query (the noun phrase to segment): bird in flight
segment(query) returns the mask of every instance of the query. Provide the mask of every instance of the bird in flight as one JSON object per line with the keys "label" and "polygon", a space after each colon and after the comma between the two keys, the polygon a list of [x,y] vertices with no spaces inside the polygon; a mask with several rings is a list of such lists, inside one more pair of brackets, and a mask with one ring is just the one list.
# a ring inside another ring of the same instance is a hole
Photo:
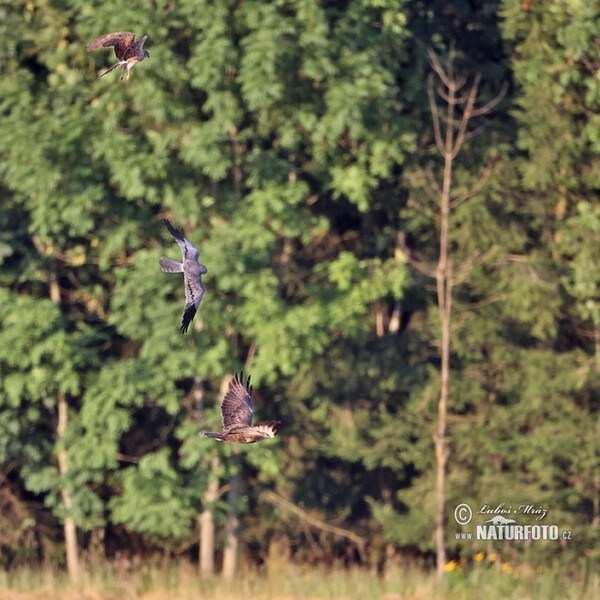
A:
{"label": "bird in flight", "polygon": [[121,81],[127,71],[127,81],[130,76],[130,69],[138,62],[150,56],[149,52],[143,49],[143,44],[149,36],[145,35],[134,43],[135,34],[131,32],[117,32],[103,35],[88,44],[86,48],[87,52],[103,47],[114,47],[115,54],[119,62],[114,66],[98,77],[101,77],[111,72],[119,67],[122,67],[122,72]]}
{"label": "bird in flight", "polygon": [[168,220],[162,220],[165,226],[181,248],[183,262],[179,262],[168,258],[161,257],[159,263],[163,272],[170,273],[183,273],[184,277],[185,297],[186,301],[181,328],[181,334],[185,333],[194,317],[203,297],[205,291],[205,287],[202,281],[202,275],[207,274],[207,268],[203,265],[199,264],[199,251],[176,229],[171,224]]}
{"label": "bird in flight", "polygon": [[251,394],[253,388],[249,385],[250,379],[249,375],[245,384],[243,384],[243,370],[238,377],[237,372],[229,384],[229,389],[221,402],[221,412],[224,432],[218,432],[202,433],[204,436],[222,441],[241,443],[252,443],[275,437],[279,431],[280,421],[274,421],[262,422],[252,426],[253,415]]}

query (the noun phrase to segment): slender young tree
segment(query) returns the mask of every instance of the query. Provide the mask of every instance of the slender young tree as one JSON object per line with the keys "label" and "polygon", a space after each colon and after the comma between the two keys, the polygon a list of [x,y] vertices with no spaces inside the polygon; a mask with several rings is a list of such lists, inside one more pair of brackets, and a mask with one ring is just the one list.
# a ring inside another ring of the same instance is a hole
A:
{"label": "slender young tree", "polygon": [[[57,429],[58,447],[56,453],[59,474],[66,480],[69,470],[67,458],[67,450],[64,443],[69,421],[68,404],[65,394],[59,392],[57,404]],[[67,569],[71,582],[75,584],[79,582],[79,551],[77,539],[77,528],[72,516],[68,513],[64,519],[63,528],[64,534]],[[61,295],[54,269],[48,278],[50,299],[58,306],[61,302]],[[69,513],[73,510],[73,499],[64,482],[60,489],[60,494],[65,510]]]}
{"label": "slender young tree", "polygon": [[[199,540],[198,566],[200,577],[207,577],[214,574],[214,556],[215,528],[212,505],[219,498],[219,480],[218,476],[219,464],[219,457],[215,447],[211,453],[208,484],[203,499],[203,510],[197,517]],[[202,378],[197,373],[194,378],[193,391],[195,408],[201,415],[204,410]]]}
{"label": "slender young tree", "polygon": [[[71,582],[76,584],[79,580],[79,555],[77,539],[77,530],[73,517],[69,515],[64,518],[64,531],[67,568]],[[58,417],[57,432],[59,440],[64,438],[67,430],[68,422],[68,404],[64,396],[60,395],[58,402]],[[67,450],[62,446],[57,452],[57,459],[59,471],[62,476],[68,475]],[[73,506],[73,500],[68,490],[63,486],[61,489],[61,495],[64,506],[67,511],[71,510]]]}
{"label": "slender young tree", "polygon": [[[477,74],[465,92],[468,80],[465,74],[456,74],[451,57],[443,67],[436,54],[430,49],[429,54],[433,71],[428,79],[428,94],[433,123],[435,145],[443,161],[441,184],[429,168],[425,173],[426,189],[431,202],[423,211],[434,219],[439,227],[439,247],[436,268],[428,267],[411,257],[412,264],[436,281],[437,309],[440,326],[440,389],[437,410],[437,424],[434,436],[436,464],[436,492],[437,502],[435,528],[436,566],[438,577],[443,577],[446,562],[445,537],[446,483],[448,452],[447,441],[448,401],[450,385],[451,332],[453,286],[462,282],[475,264],[486,257],[468,258],[461,264],[455,266],[452,255],[451,216],[452,209],[478,192],[488,179],[492,166],[491,159],[477,181],[469,190],[457,195],[453,194],[453,173],[456,159],[466,143],[478,130],[468,128],[472,119],[490,112],[505,94],[505,88],[492,101],[477,107],[481,77]],[[444,108],[439,108],[436,94],[443,100]]]}
{"label": "slender young tree", "polygon": [[227,518],[225,536],[225,544],[223,552],[222,575],[226,581],[231,581],[234,579],[237,567],[237,561],[239,542],[239,503],[241,495],[241,463],[239,454],[239,450],[236,449],[234,454],[235,470],[231,477],[228,493],[228,500],[229,508]]}

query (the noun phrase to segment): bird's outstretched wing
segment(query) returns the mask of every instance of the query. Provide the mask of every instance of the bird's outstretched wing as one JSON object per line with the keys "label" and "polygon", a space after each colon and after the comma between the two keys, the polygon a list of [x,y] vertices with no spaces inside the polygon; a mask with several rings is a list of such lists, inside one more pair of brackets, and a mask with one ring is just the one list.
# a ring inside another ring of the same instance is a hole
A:
{"label": "bird's outstretched wing", "polygon": [[205,292],[205,287],[201,280],[193,280],[186,276],[184,271],[184,278],[186,302],[182,319],[181,332],[182,334],[186,333],[197,311]]}
{"label": "bird's outstretched wing", "polygon": [[184,261],[189,260],[198,261],[199,257],[199,251],[173,226],[171,224],[168,220],[164,219],[163,223],[180,247],[182,252],[182,257]]}
{"label": "bird's outstretched wing", "polygon": [[249,384],[250,379],[249,375],[244,386],[243,381],[243,370],[238,377],[237,372],[229,384],[229,389],[224,398],[221,404],[221,411],[224,431],[228,431],[236,427],[247,426],[251,426],[253,417],[252,402],[251,398],[252,388]]}
{"label": "bird's outstretched wing", "polygon": [[167,258],[161,256],[159,263],[163,272],[172,273],[182,273],[184,270],[183,263]]}
{"label": "bird's outstretched wing", "polygon": [[149,35],[145,35],[133,44],[132,44],[127,53],[127,59],[131,56],[136,56],[143,53],[143,45]]}
{"label": "bird's outstretched wing", "polygon": [[124,60],[128,51],[134,42],[135,34],[131,32],[117,32],[115,33],[111,33],[100,36],[88,44],[86,48],[87,52],[102,47],[114,47],[115,54],[118,60]]}

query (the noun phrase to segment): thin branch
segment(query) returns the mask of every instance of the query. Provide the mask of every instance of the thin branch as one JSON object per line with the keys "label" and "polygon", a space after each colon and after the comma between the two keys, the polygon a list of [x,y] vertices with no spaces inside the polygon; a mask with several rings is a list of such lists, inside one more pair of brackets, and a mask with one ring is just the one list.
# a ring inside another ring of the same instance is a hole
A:
{"label": "thin branch", "polygon": [[440,119],[438,110],[437,106],[433,92],[433,78],[431,74],[428,78],[428,83],[427,88],[430,106],[432,113],[435,139],[437,147],[442,155],[445,151],[440,128]]}
{"label": "thin branch", "polygon": [[[436,91],[440,97],[446,101],[447,103],[451,103],[456,105],[460,104],[464,104],[468,99],[470,93],[466,92],[461,96],[452,98],[440,87],[436,87]],[[458,87],[457,89],[456,85],[454,91],[457,91]]]}
{"label": "thin branch", "polygon": [[490,176],[494,166],[495,162],[493,159],[490,159],[483,172],[474,185],[469,191],[462,194],[450,202],[450,207],[451,209],[457,206],[462,202],[472,197],[478,193],[488,180]]}
{"label": "thin branch", "polygon": [[322,557],[324,557],[325,553],[320,547],[312,534],[309,526],[305,523],[301,521],[301,527],[303,532],[311,547],[311,549]]}
{"label": "thin branch", "polygon": [[472,117],[476,117],[489,112],[503,99],[508,89],[508,85],[505,81],[503,85],[497,96],[481,107],[473,110],[472,113]]}
{"label": "thin branch", "polygon": [[529,262],[529,258],[528,257],[523,255],[512,254],[504,257],[504,260],[506,260],[510,262],[516,262],[525,263]]}
{"label": "thin branch", "polygon": [[139,463],[140,459],[139,457],[132,456],[123,454],[119,452],[115,452],[115,458],[119,461],[123,462],[127,462],[136,464]]}
{"label": "thin branch", "polygon": [[437,182],[432,182],[426,174],[426,177],[420,181],[422,187],[433,204],[439,207],[439,200],[441,193],[438,185],[437,187]]}
{"label": "thin branch", "polygon": [[455,271],[453,279],[454,279],[454,284],[460,284],[465,281],[465,280],[471,271],[485,263],[489,258],[497,249],[497,245],[493,245],[480,255],[473,254],[462,263],[459,268]]}
{"label": "thin branch", "polygon": [[332,525],[313,516],[301,508],[270,490],[264,493],[263,497],[272,504],[288,510],[297,516],[303,521],[311,526],[334,535],[348,539],[356,544],[362,553],[365,545],[365,541],[362,537],[347,529]]}
{"label": "thin branch", "polygon": [[455,78],[453,72],[453,64],[451,60],[448,61],[448,68],[446,72],[439,62],[436,53],[430,48],[428,48],[428,53],[430,57],[433,68],[447,88],[456,91],[463,87],[466,82],[466,77],[462,76]]}
{"label": "thin branch", "polygon": [[451,154],[452,160],[456,157],[460,151],[464,143],[464,139],[467,125],[471,117],[474,103],[476,99],[481,76],[477,74],[471,87],[465,110],[464,110],[460,125]]}
{"label": "thin branch", "polygon": [[[436,190],[432,188],[430,183],[426,180],[422,180],[422,187],[431,201],[432,202],[437,205],[439,205],[439,194]],[[427,216],[432,216],[431,214]]]}
{"label": "thin branch", "polygon": [[244,365],[244,369],[247,373],[250,369],[250,366],[253,359],[256,353],[256,345],[252,344],[249,349],[247,355],[246,360]]}
{"label": "thin branch", "polygon": [[446,74],[440,64],[436,54],[431,48],[428,48],[428,52],[431,62],[432,66],[434,70],[438,75],[446,87],[451,88],[451,82],[448,78]]}
{"label": "thin branch", "polygon": [[500,293],[485,299],[481,300],[477,302],[467,303],[460,305],[457,303],[455,303],[456,309],[458,311],[469,311],[484,307],[497,302],[501,301],[503,298],[503,294]]}
{"label": "thin branch", "polygon": [[464,138],[463,143],[465,143],[469,140],[478,135],[486,128],[486,124],[484,123],[471,131],[467,131],[465,134]]}
{"label": "thin branch", "polygon": [[[410,203],[414,204],[415,208],[423,214],[434,221],[434,222],[439,223],[439,216],[432,211],[421,204],[412,196],[409,201]],[[436,199],[430,196],[430,197],[435,203]],[[429,196],[429,194],[426,187],[425,189]]]}
{"label": "thin branch", "polygon": [[416,269],[424,275],[430,278],[435,279],[436,275],[435,270],[426,268],[423,261],[419,261],[413,257],[411,251],[408,247],[406,243],[404,232],[399,231],[397,237],[397,245],[403,252],[408,259],[410,264]]}
{"label": "thin branch", "polygon": [[459,126],[461,121],[452,117],[447,116],[449,115],[440,114],[440,119],[445,125],[449,125],[454,126],[454,127]]}
{"label": "thin branch", "polygon": [[594,64],[593,64],[585,53],[584,53],[581,58],[581,59],[583,63],[590,72],[591,73],[593,77],[597,78],[597,69]]}
{"label": "thin branch", "polygon": [[442,190],[434,176],[430,164],[425,167],[425,173],[429,182],[435,191],[439,193],[441,196]]}
{"label": "thin branch", "polygon": [[19,460],[15,459],[4,465],[2,476],[0,480],[0,487],[3,486],[10,473],[17,467],[21,464]]}
{"label": "thin branch", "polygon": [[588,117],[590,117],[590,118],[595,116],[595,113],[587,108],[582,104],[581,103],[577,103],[577,105],[584,114]]}

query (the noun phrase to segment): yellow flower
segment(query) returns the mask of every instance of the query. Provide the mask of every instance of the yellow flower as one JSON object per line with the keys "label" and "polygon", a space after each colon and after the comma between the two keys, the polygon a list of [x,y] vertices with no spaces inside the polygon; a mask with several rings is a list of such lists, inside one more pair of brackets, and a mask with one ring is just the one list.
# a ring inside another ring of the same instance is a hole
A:
{"label": "yellow flower", "polygon": [[457,568],[458,564],[455,560],[450,560],[445,566],[444,568],[446,572],[450,572],[455,570]]}
{"label": "yellow flower", "polygon": [[473,559],[478,562],[482,561],[485,557],[485,553],[483,552],[479,552],[473,556]]}
{"label": "yellow flower", "polygon": [[493,553],[488,556],[488,560],[491,562],[495,562],[497,558],[497,555],[494,553]]}
{"label": "yellow flower", "polygon": [[509,563],[503,562],[501,566],[501,570],[509,574],[513,572],[513,570],[510,564]]}

